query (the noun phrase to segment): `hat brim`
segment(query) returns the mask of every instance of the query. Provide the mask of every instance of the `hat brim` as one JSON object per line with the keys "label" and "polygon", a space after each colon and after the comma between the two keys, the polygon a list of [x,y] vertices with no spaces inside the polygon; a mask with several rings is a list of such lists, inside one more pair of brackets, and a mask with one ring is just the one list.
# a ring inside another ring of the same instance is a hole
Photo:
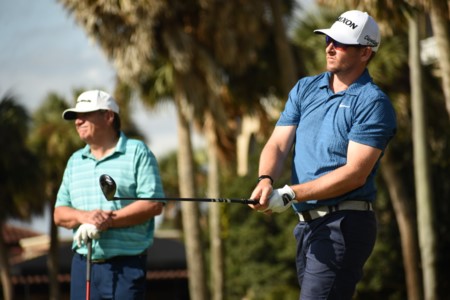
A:
{"label": "hat brim", "polygon": [[85,109],[87,110],[72,108],[71,109],[67,109],[63,112],[62,116],[64,120],[72,120],[76,119],[77,113],[86,113],[96,111],[100,109]]}
{"label": "hat brim", "polygon": [[[319,34],[326,35],[328,36],[334,40],[340,43],[348,45],[362,45],[360,44],[348,39],[347,37],[343,36],[342,36],[338,33],[337,33],[330,28],[331,29],[318,29],[314,30],[314,33]],[[378,46],[376,47],[368,45],[366,45],[364,46],[371,47],[373,52],[375,52],[378,50]]]}
{"label": "hat brim", "polygon": [[360,45],[347,37],[340,35],[335,29],[334,31],[331,29],[318,29],[313,31],[315,32],[313,33],[326,35],[328,36],[334,40],[340,43],[350,45]]}

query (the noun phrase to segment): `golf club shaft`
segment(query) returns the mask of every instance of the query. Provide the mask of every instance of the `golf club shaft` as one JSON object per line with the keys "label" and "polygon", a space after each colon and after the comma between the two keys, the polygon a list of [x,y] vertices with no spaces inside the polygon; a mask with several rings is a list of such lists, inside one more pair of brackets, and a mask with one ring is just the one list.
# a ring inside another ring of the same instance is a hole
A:
{"label": "golf club shaft", "polygon": [[150,197],[146,198],[130,197],[115,197],[111,200],[139,200],[160,201],[179,201],[200,202],[209,202],[230,203],[252,204],[257,204],[259,200],[245,199],[221,198],[166,198]]}
{"label": "golf club shaft", "polygon": [[87,262],[86,269],[86,300],[90,300],[90,284],[91,278],[90,280],[91,272],[91,267],[92,249],[92,239],[89,238],[87,242],[87,259],[86,264]]}

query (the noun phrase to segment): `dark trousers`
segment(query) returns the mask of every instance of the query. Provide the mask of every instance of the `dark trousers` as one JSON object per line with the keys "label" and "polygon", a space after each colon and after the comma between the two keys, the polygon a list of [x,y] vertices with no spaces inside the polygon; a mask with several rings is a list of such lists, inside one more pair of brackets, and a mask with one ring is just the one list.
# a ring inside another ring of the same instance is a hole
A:
{"label": "dark trousers", "polygon": [[377,226],[374,211],[338,211],[309,222],[301,222],[294,228],[294,234],[297,241],[297,252],[296,263],[298,280],[301,288],[300,295],[300,300],[339,299],[352,299],[357,283],[362,277],[364,264],[373,250],[376,238]]}
{"label": "dark trousers", "polygon": [[[145,298],[146,280],[146,255],[122,257],[104,262],[91,264],[91,273],[90,294],[92,300],[97,300],[116,299],[120,300],[124,299],[135,300]],[[86,271],[87,261],[85,257],[75,253],[72,260],[71,275],[71,300],[79,300],[86,299]]]}

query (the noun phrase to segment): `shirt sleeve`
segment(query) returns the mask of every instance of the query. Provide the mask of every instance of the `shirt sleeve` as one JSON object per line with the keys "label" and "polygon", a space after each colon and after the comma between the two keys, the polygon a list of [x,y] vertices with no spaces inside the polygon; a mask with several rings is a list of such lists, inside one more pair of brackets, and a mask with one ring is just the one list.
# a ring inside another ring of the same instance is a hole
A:
{"label": "shirt sleeve", "polygon": [[70,166],[72,162],[72,157],[68,162],[66,168],[64,172],[63,179],[58,191],[56,200],[55,207],[63,206],[67,206],[72,207],[72,204],[70,200],[69,186],[70,178],[69,180],[70,174]]}
{"label": "shirt sleeve", "polygon": [[362,105],[358,109],[354,123],[349,134],[349,139],[353,141],[383,150],[385,149],[388,143],[396,133],[396,119],[395,112],[387,96],[385,97],[379,97],[367,104],[367,102]]}
{"label": "shirt sleeve", "polygon": [[301,90],[301,81],[299,81],[291,90],[289,94],[286,102],[285,107],[278,120],[275,126],[285,126],[298,125],[301,116],[300,105],[299,101],[300,97],[299,94]]}
{"label": "shirt sleeve", "polygon": [[136,195],[139,197],[164,197],[163,187],[160,175],[158,163],[155,156],[151,151],[145,144],[141,143],[138,151],[137,174],[137,184]]}

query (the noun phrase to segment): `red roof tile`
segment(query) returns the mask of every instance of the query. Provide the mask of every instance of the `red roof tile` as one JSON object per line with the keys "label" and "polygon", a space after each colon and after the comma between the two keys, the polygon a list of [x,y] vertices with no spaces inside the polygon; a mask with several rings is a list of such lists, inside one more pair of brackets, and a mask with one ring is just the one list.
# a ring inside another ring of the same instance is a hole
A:
{"label": "red roof tile", "polygon": [[8,224],[4,224],[2,228],[2,234],[6,245],[17,245],[21,239],[26,238],[38,236],[43,234],[41,234],[27,229],[21,228]]}

